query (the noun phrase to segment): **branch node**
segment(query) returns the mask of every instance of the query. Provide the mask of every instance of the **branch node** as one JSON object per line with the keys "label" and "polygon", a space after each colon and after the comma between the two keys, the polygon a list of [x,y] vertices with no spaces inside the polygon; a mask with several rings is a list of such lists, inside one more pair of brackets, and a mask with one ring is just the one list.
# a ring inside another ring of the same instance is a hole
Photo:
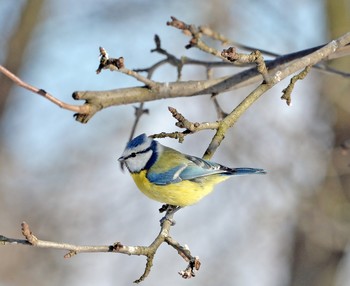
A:
{"label": "branch node", "polygon": [[263,76],[265,82],[269,84],[270,78],[269,80],[268,72],[262,53],[258,50],[254,51],[248,55],[246,54],[241,53],[237,53],[236,48],[234,47],[230,47],[228,49],[224,49],[221,53],[221,56],[233,63],[244,64],[248,64],[255,63],[257,67],[258,72]]}
{"label": "branch node", "polygon": [[122,249],[120,248],[123,248],[123,244],[120,243],[122,242],[118,242],[114,243],[112,247],[112,251],[117,252],[118,252]]}
{"label": "branch node", "polygon": [[189,279],[193,277],[195,277],[195,271],[197,271],[200,269],[201,263],[199,260],[199,258],[197,256],[192,259],[185,270],[179,272],[179,275],[181,275],[181,277],[185,279]]}
{"label": "branch node", "polygon": [[151,50],[151,52],[156,51],[156,50],[161,49],[161,42],[160,37],[156,34],[155,33],[154,40],[156,45],[156,49]]}
{"label": "branch node", "polygon": [[221,51],[221,56],[225,58],[231,62],[235,62],[239,58],[239,54],[236,52],[236,48],[234,47],[230,47],[227,49],[223,49],[222,53]]}
{"label": "branch node", "polygon": [[184,140],[184,137],[191,133],[187,130],[186,130],[182,132],[173,132],[169,133],[163,132],[156,134],[151,135],[150,137],[155,138],[167,138],[177,139],[181,144]]}
{"label": "branch node", "polygon": [[38,239],[37,237],[33,235],[33,234],[30,230],[29,226],[26,222],[22,222],[21,226],[22,230],[22,233],[25,238],[30,244],[34,246],[37,245]]}
{"label": "branch node", "polygon": [[167,25],[181,30],[185,33],[189,33],[191,34],[190,30],[190,26],[188,25],[184,22],[177,19],[176,17],[172,16],[170,17],[172,21],[167,21]]}
{"label": "branch node", "polygon": [[162,64],[166,62],[174,66],[176,66],[178,75],[177,78],[179,81],[181,78],[182,69],[184,64],[182,59],[179,59],[173,55],[169,53],[164,49],[161,46],[161,42],[160,37],[156,34],[154,37],[155,45],[156,43],[156,48],[152,49],[151,52],[157,52],[167,57],[167,59],[159,62],[147,69],[141,70],[142,71],[146,71],[151,75],[152,75],[155,68]]}
{"label": "branch node", "polygon": [[100,63],[98,68],[96,71],[97,75],[98,74],[100,73],[102,69],[106,69],[115,70],[117,69],[118,70],[125,67],[124,62],[124,58],[122,57],[117,58],[119,59],[113,58],[109,58],[109,56],[107,52],[103,47],[99,47],[100,53]]}
{"label": "branch node", "polygon": [[70,258],[78,254],[78,252],[73,250],[69,251],[66,255],[65,253],[64,257],[66,259]]}
{"label": "branch node", "polygon": [[219,51],[214,48],[209,46],[206,44],[201,40],[202,36],[202,34],[201,29],[196,27],[195,25],[189,25],[175,18],[176,17],[171,17],[172,21],[167,22],[167,25],[172,26],[183,31],[184,34],[191,37],[189,44],[186,45],[185,48],[188,49],[195,47],[205,52],[213,55],[222,59],[222,56],[221,56]]}
{"label": "branch node", "polygon": [[305,69],[298,74],[292,77],[290,81],[290,82],[286,88],[282,90],[283,95],[281,97],[282,100],[286,100],[287,105],[290,106],[291,106],[292,102],[291,101],[291,95],[294,88],[295,84],[298,80],[302,80],[306,77],[312,66],[310,65],[308,66],[306,66]]}
{"label": "branch node", "polygon": [[201,124],[197,123],[193,123],[188,120],[180,113],[174,108],[169,106],[168,109],[171,113],[172,115],[178,122],[175,123],[176,126],[180,128],[186,128],[188,131],[193,132],[194,132],[196,128]]}
{"label": "branch node", "polygon": [[144,114],[149,114],[149,109],[145,109],[141,106],[133,106],[135,110],[135,117],[138,118],[142,116]]}

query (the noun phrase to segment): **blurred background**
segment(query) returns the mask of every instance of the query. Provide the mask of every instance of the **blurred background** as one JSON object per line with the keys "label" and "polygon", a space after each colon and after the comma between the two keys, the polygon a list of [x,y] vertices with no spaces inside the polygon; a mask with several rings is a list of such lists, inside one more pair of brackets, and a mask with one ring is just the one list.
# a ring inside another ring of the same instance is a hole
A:
{"label": "blurred background", "polygon": [[[172,236],[180,242],[189,246],[193,254],[199,256],[202,266],[196,277],[186,282],[187,285],[349,285],[350,277],[349,239],[350,235],[350,154],[350,116],[349,79],[313,70],[305,80],[296,84],[290,108],[279,98],[288,81],[284,81],[267,93],[245,113],[230,132],[212,160],[228,166],[263,167],[269,175],[234,178],[218,186],[215,192],[196,205],[184,209],[175,216],[177,223],[171,230]],[[102,1],[0,0],[0,63],[29,83],[44,89],[63,101],[76,104],[70,95],[77,90],[104,90],[141,85],[137,81],[122,74],[106,71],[96,75],[100,45],[106,48],[111,57],[124,56],[127,68],[145,68],[162,59],[161,55],[149,53],[154,46],[154,33],[160,36],[163,48],[179,57],[184,55],[200,59],[217,60],[195,49],[183,49],[190,39],[166,24],[172,15],[188,23],[207,25],[237,42],[281,54],[317,46],[348,32],[350,25],[350,0],[287,0],[283,1],[233,0],[188,1],[106,0]],[[111,107],[98,113],[85,125],[76,122],[70,112],[61,109],[37,95],[15,86],[0,74],[0,235],[21,238],[20,223],[25,220],[40,239],[79,244],[110,244],[117,241],[127,245],[149,245],[159,232],[159,203],[150,200],[139,192],[128,173],[121,170],[117,161],[129,137],[134,119],[134,106]],[[67,260],[63,259],[64,251],[17,246],[0,247],[0,285],[129,285],[143,273],[146,258],[111,254],[81,254]],[[136,133],[176,132],[175,122],[167,110],[171,105],[192,121],[216,121],[216,113],[210,95],[196,97],[157,101],[145,104],[151,114],[143,116]],[[185,268],[186,264],[171,247],[163,244],[157,253],[151,273],[143,285],[178,285],[184,282],[177,272]],[[214,133],[208,131],[186,137],[184,144],[166,138],[160,142],[193,155],[202,156]],[[225,111],[230,112],[255,86],[219,95],[218,99]],[[165,82],[176,80],[176,69],[166,66],[156,71],[154,79]],[[185,66],[183,80],[202,79],[206,77],[204,68]],[[332,67],[349,72],[349,57],[331,63]],[[215,70],[215,75],[232,74],[238,69]]]}

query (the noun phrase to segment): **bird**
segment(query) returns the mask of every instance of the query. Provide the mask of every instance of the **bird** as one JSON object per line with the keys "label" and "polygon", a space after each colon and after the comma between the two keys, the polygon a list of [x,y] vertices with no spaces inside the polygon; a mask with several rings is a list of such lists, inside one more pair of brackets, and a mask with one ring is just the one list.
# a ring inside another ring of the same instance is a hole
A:
{"label": "bird", "polygon": [[265,174],[266,170],[257,168],[230,168],[214,162],[197,157],[185,154],[161,144],[157,141],[143,133],[128,142],[124,151],[118,161],[125,164],[138,188],[144,194],[149,198],[167,205],[181,208],[186,206],[193,205],[212,192],[215,185],[235,175],[256,174]]}

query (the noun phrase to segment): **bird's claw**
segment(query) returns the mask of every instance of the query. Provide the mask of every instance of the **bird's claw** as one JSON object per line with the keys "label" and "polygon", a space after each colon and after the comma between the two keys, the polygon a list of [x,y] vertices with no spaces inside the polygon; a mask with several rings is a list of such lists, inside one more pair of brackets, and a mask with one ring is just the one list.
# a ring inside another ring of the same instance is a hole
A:
{"label": "bird's claw", "polygon": [[160,220],[160,225],[162,226],[165,221],[168,220],[171,224],[171,226],[174,226],[176,223],[174,219],[173,220],[173,216],[179,209],[183,208],[182,207],[166,204],[159,209],[159,212],[161,212],[161,213],[166,211],[166,215]]}

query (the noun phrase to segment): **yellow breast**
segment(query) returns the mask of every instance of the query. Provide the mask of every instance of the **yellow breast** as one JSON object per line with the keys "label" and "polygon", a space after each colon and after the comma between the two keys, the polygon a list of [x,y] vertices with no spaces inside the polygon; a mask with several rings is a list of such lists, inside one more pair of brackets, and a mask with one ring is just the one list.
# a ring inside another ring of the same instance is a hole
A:
{"label": "yellow breast", "polygon": [[177,206],[186,206],[191,205],[197,202],[212,191],[214,185],[220,182],[229,178],[231,176],[222,176],[214,175],[205,177],[200,183],[186,180],[176,183],[165,185],[157,185],[150,183],[146,176],[146,171],[144,170],[139,173],[135,173],[131,174],[137,186],[145,195],[154,200],[164,203]]}

